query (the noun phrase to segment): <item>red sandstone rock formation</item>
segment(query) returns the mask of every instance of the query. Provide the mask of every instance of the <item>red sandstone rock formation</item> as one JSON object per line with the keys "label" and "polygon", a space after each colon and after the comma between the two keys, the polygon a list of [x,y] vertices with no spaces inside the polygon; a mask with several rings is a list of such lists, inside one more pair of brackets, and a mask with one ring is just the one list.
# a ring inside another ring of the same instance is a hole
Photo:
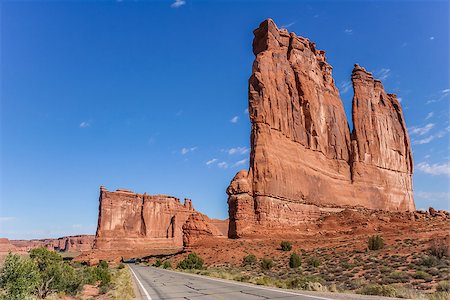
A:
{"label": "red sandstone rock formation", "polygon": [[34,248],[40,247],[44,247],[51,250],[62,252],[79,252],[88,251],[92,249],[94,241],[95,236],[91,235],[78,235],[72,236],[61,237],[57,239],[45,239],[23,240],[11,240],[11,244],[15,246],[19,251],[28,251]]}
{"label": "red sandstone rock formation", "polygon": [[2,254],[10,252],[19,252],[19,249],[8,240],[10,239],[4,238],[0,238],[0,254]]}
{"label": "red sandstone rock formation", "polygon": [[176,252],[183,249],[183,234],[189,235],[185,238],[186,245],[203,235],[223,236],[220,230],[205,216],[195,210],[192,205],[192,201],[186,198],[183,205],[179,199],[171,196],[163,195],[152,196],[145,194],[141,195],[125,190],[118,190],[114,192],[110,192],[101,186],[98,225],[94,249],[99,253],[126,253],[129,257],[134,252],[140,255],[165,254]]}
{"label": "red sandstone rock formation", "polygon": [[352,77],[355,94],[353,101],[353,112],[354,128],[351,136],[341,100],[331,73],[332,68],[326,61],[325,52],[317,49],[313,42],[282,29],[278,29],[271,19],[267,19],[254,32],[253,51],[256,57],[249,82],[249,115],[252,123],[250,165],[249,171],[240,171],[233,179],[227,190],[230,220],[229,237],[235,237],[260,232],[264,228],[288,228],[317,218],[325,207],[359,206],[373,209],[396,210],[415,210],[412,194],[412,159],[409,141],[400,105],[395,95],[385,93],[381,83],[373,79],[372,75],[356,64]]}

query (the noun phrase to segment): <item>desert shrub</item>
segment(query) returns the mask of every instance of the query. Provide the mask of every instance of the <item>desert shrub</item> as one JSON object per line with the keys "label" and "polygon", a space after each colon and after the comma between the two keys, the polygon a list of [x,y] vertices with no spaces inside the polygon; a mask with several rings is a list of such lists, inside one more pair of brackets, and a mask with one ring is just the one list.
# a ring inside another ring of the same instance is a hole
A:
{"label": "desert shrub", "polygon": [[431,242],[429,250],[430,254],[439,259],[443,258],[444,256],[448,256],[450,255],[450,251],[449,246],[446,241],[445,239],[435,239],[431,241]]}
{"label": "desert shrub", "polygon": [[382,237],[378,235],[374,235],[370,237],[369,236],[368,243],[368,249],[371,250],[378,250],[383,248],[384,246],[384,241]]}
{"label": "desert shrub", "polygon": [[308,264],[311,266],[315,267],[315,268],[319,267],[321,263],[319,259],[316,257],[312,257],[308,260]]}
{"label": "desert shrub", "polygon": [[416,271],[414,275],[413,273],[413,278],[418,279],[429,280],[433,277],[431,275],[426,272],[422,271]]}
{"label": "desert shrub", "polygon": [[125,264],[124,263],[120,263],[117,267],[117,269],[120,269],[118,270],[123,269],[125,268]]}
{"label": "desert shrub", "polygon": [[272,281],[270,277],[266,276],[262,277],[257,278],[255,283],[258,285],[266,285],[266,286],[271,284]]}
{"label": "desert shrub", "polygon": [[159,259],[157,259],[153,265],[155,267],[160,267],[162,264],[161,260]]}
{"label": "desert shrub", "polygon": [[111,273],[109,269],[108,264],[107,262],[102,260],[97,266],[94,270],[94,274],[96,281],[100,281],[100,287],[104,289],[102,290],[106,290],[109,288],[111,281]]}
{"label": "desert shrub", "polygon": [[172,267],[171,262],[167,260],[165,262],[164,260],[163,267],[165,269],[173,268]]}
{"label": "desert shrub", "polygon": [[301,257],[296,253],[292,253],[290,257],[289,264],[290,268],[299,268],[301,265]]}
{"label": "desert shrub", "polygon": [[292,243],[288,241],[282,241],[280,244],[281,250],[284,251],[291,251],[292,249]]}
{"label": "desert shrub", "polygon": [[436,289],[439,292],[450,292],[450,282],[448,281],[441,281],[437,284]]}
{"label": "desert shrub", "polygon": [[394,287],[386,285],[372,284],[368,284],[363,287],[357,291],[358,294],[369,295],[373,295],[391,297],[395,297],[396,293],[396,291]]}
{"label": "desert shrub", "polygon": [[244,267],[246,265],[254,265],[257,261],[257,259],[255,255],[251,254],[247,255],[243,258],[243,263]]}
{"label": "desert shrub", "polygon": [[40,278],[37,266],[35,262],[28,258],[22,257],[16,254],[9,253],[6,257],[0,272],[0,287],[4,292],[5,299],[17,300],[24,299],[34,292],[39,283]]}
{"label": "desert shrub", "polygon": [[177,268],[184,269],[202,269],[203,267],[203,259],[195,253],[190,253],[185,259],[178,263]]}
{"label": "desert shrub", "polygon": [[438,264],[438,259],[434,256],[425,256],[427,257],[423,257],[420,261],[420,265],[427,266],[425,267],[430,267],[434,266]]}
{"label": "desert shrub", "polygon": [[319,277],[315,276],[300,276],[289,280],[287,283],[287,287],[293,289],[313,290],[317,290],[318,285],[319,284],[322,285],[323,279]]}
{"label": "desert shrub", "polygon": [[261,268],[264,270],[270,270],[273,266],[274,264],[272,259],[268,258],[264,258],[262,259],[261,260]]}
{"label": "desert shrub", "polygon": [[98,267],[104,269],[108,269],[109,267],[109,266],[108,262],[104,260],[100,260],[99,265],[98,263]]}
{"label": "desert shrub", "polygon": [[400,271],[394,271],[389,274],[389,278],[392,279],[391,282],[401,282],[405,283],[405,282],[409,281],[409,276],[407,273]]}

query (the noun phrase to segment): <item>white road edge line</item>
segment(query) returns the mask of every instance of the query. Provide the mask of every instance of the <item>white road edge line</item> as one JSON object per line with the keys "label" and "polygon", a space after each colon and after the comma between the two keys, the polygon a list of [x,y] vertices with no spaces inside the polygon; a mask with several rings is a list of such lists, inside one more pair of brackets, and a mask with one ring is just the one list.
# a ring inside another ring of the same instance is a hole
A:
{"label": "white road edge line", "polygon": [[152,300],[151,296],[149,294],[145,288],[144,287],[142,283],[139,279],[136,274],[130,266],[129,268],[136,279],[138,283],[139,284],[141,289],[143,290],[145,295],[147,298],[147,300]]}
{"label": "white road edge line", "polygon": [[[274,289],[251,284],[245,284],[229,280],[222,279],[205,276],[194,274],[187,273],[168,270],[167,270],[163,270],[168,272],[173,272],[177,274],[183,274],[188,275],[193,277],[197,277],[214,281],[233,284],[246,287],[254,288],[271,291],[288,294],[307,297],[309,298],[325,300],[334,300],[336,299],[322,297],[318,296],[309,295],[309,294],[296,293],[287,291],[280,289]],[[162,271],[164,271],[160,269],[159,269],[157,269]]]}

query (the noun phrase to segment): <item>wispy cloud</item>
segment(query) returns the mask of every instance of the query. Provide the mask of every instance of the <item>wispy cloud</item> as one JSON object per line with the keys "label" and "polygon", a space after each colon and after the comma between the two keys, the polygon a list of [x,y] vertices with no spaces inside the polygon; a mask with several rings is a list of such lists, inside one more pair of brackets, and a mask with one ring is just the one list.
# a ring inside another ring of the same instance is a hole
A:
{"label": "wispy cloud", "polygon": [[376,77],[380,80],[384,81],[385,80],[390,76],[391,72],[392,71],[388,68],[384,68],[380,69],[377,73],[376,71]]}
{"label": "wispy cloud", "polygon": [[80,224],[74,224],[70,227],[77,229],[84,227]]}
{"label": "wispy cloud", "polygon": [[221,162],[216,165],[220,168],[224,169],[228,168],[228,163],[224,161]]}
{"label": "wispy cloud", "polygon": [[352,82],[350,81],[343,81],[340,86],[341,94],[344,94],[348,92],[352,86]]}
{"label": "wispy cloud", "polygon": [[208,164],[208,166],[213,164],[219,160],[217,158],[213,158],[213,159],[207,161],[206,164],[207,166]]}
{"label": "wispy cloud", "polygon": [[430,40],[434,40],[436,38],[434,36],[430,36],[429,38]]}
{"label": "wispy cloud", "polygon": [[448,176],[450,177],[450,162],[430,164],[426,162],[422,162],[416,165],[416,169],[417,169],[422,172],[433,175],[443,175]]}
{"label": "wispy cloud", "polygon": [[410,128],[410,132],[411,134],[422,135],[427,134],[430,130],[434,128],[435,124],[431,123],[429,123],[422,127],[414,127]]}
{"label": "wispy cloud", "polygon": [[349,35],[353,34],[353,29],[347,28],[349,29],[345,29],[344,32],[344,33]]}
{"label": "wispy cloud", "polygon": [[245,154],[249,152],[249,148],[245,147],[233,147],[235,148],[231,148],[225,151],[230,155],[239,154]]}
{"label": "wispy cloud", "polygon": [[286,28],[286,29],[296,24],[298,22],[294,21],[292,22],[291,22],[287,24],[281,25],[281,28]]}
{"label": "wispy cloud", "polygon": [[400,103],[404,100],[403,99],[402,97],[398,97],[397,99]]}
{"label": "wispy cloud", "polygon": [[428,104],[439,102],[446,98],[448,98],[449,95],[450,97],[450,88],[446,88],[448,89],[444,89],[430,97],[432,99],[430,99],[425,103]]}
{"label": "wispy cloud", "polygon": [[434,113],[435,112],[429,112],[425,118],[425,120],[427,120],[433,117]]}
{"label": "wispy cloud", "polygon": [[198,149],[198,147],[193,147],[187,148],[185,147],[181,149],[180,152],[183,155],[188,154],[186,153],[192,152]]}
{"label": "wispy cloud", "polygon": [[415,195],[418,198],[428,200],[441,200],[450,201],[450,192],[425,192],[421,191],[423,192],[416,192]]}
{"label": "wispy cloud", "polygon": [[250,160],[247,158],[240,160],[233,164],[233,167],[242,166],[240,165],[244,165]]}
{"label": "wispy cloud", "polygon": [[178,8],[186,4],[186,1],[182,0],[174,0],[176,1],[172,3],[171,6],[173,8]]}
{"label": "wispy cloud", "polygon": [[444,137],[450,130],[450,126],[447,126],[447,127],[441,130],[436,133],[424,138],[418,140],[416,139],[411,142],[414,144],[419,144],[417,145],[423,144],[427,144],[436,139],[439,139]]}
{"label": "wispy cloud", "polygon": [[230,121],[232,123],[237,123],[239,119],[239,117],[238,116],[234,116]]}
{"label": "wispy cloud", "polygon": [[80,123],[79,126],[81,128],[86,128],[90,126],[90,123],[86,121],[84,121]]}
{"label": "wispy cloud", "polygon": [[244,114],[248,114],[249,112],[248,108],[247,107],[244,111]]}

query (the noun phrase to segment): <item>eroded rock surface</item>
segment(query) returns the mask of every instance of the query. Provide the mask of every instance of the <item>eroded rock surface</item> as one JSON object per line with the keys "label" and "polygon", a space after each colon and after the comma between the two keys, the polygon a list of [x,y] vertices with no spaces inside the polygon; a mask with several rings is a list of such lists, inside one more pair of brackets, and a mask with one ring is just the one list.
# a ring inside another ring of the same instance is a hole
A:
{"label": "eroded rock surface", "polygon": [[380,81],[375,80],[372,75],[356,64],[352,76],[354,89],[353,108],[354,129],[351,135],[340,96],[332,77],[332,68],[326,61],[325,52],[317,49],[314,43],[285,29],[278,29],[272,20],[267,19],[254,32],[253,51],[256,56],[249,81],[249,115],[252,123],[250,165],[249,171],[241,171],[235,176],[227,190],[230,222],[229,237],[236,237],[259,232],[263,229],[290,227],[317,219],[323,209],[358,206],[373,209],[400,211],[414,210],[412,191],[412,160],[411,149],[400,105],[394,94],[386,94]]}
{"label": "eroded rock surface", "polygon": [[172,253],[182,250],[184,246],[183,242],[188,245],[204,234],[214,236],[225,236],[209,218],[195,210],[190,199],[185,199],[183,204],[175,197],[164,195],[157,195],[137,194],[127,190],[118,190],[110,193],[106,188],[101,187],[98,225],[94,248],[99,253],[106,252],[130,255],[134,253],[151,255]]}

